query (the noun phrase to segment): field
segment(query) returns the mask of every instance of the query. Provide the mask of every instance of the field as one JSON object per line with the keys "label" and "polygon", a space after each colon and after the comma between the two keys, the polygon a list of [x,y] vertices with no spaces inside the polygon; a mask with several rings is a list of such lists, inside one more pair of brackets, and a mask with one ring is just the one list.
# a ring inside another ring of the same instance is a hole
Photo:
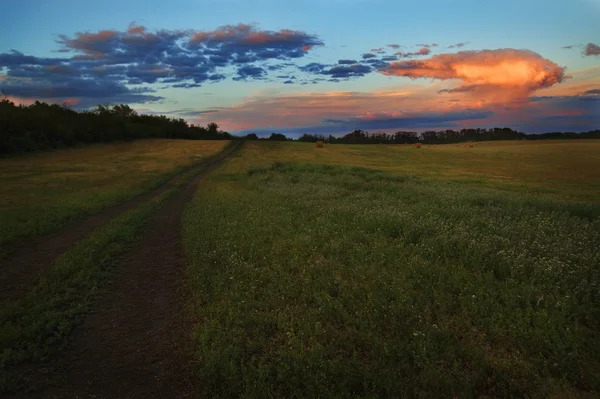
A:
{"label": "field", "polygon": [[[596,397],[600,392],[600,155],[600,141],[507,142],[412,147],[401,145],[328,145],[318,150],[314,144],[250,142],[202,181],[183,179],[178,187],[115,220],[61,257],[24,299],[12,300],[0,315],[1,370],[18,365],[28,370],[24,378],[6,372],[3,389],[18,392],[34,380],[42,392],[65,394],[134,390],[141,397],[174,394],[174,386],[193,397]],[[150,260],[148,269],[137,269],[138,257],[157,258],[175,251],[183,255],[180,274],[164,274],[180,261]],[[79,375],[64,364],[101,364],[78,386]],[[14,185],[14,193],[35,196],[35,184]],[[44,381],[38,376],[50,368],[66,375]],[[113,350],[88,358],[97,341]],[[32,160],[46,155],[10,160],[15,171]],[[155,162],[168,166],[176,156],[169,154]],[[163,364],[160,381],[154,378],[158,361]],[[17,176],[7,172],[1,178],[16,183]],[[52,168],[66,168],[68,163],[53,161]],[[126,385],[138,378],[144,384]]]}
{"label": "field", "polygon": [[74,149],[67,149],[31,156],[0,159],[0,248],[0,255],[3,248],[17,241],[55,230],[69,222],[135,196],[159,185],[174,174],[204,157],[218,152],[227,142],[220,141],[145,140],[127,143],[103,145]]}

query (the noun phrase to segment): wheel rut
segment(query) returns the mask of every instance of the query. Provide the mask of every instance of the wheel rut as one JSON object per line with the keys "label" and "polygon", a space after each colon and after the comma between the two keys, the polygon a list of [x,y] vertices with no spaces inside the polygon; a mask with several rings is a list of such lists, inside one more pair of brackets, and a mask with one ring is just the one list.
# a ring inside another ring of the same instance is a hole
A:
{"label": "wheel rut", "polygon": [[180,191],[166,202],[151,218],[143,234],[135,246],[117,262],[109,287],[93,306],[93,310],[76,330],[73,337],[73,349],[57,362],[64,371],[63,382],[57,387],[52,387],[29,395],[30,397],[61,398],[177,398],[194,397],[190,368],[189,330],[191,323],[187,321],[185,278],[185,258],[182,246],[180,222],[185,205],[191,200],[200,182],[214,169],[234,156],[241,147],[241,143],[235,145],[231,152],[199,174]]}
{"label": "wheel rut", "polygon": [[15,247],[0,259],[0,301],[21,298],[45,270],[63,253],[70,249],[76,243],[124,212],[134,209],[143,203],[163,193],[171,188],[181,179],[184,174],[198,172],[218,164],[228,157],[232,151],[235,152],[243,143],[234,141],[219,153],[204,159],[174,176],[165,183],[157,188],[106,209],[98,213],[77,221],[60,229],[56,232],[38,237],[24,245]]}

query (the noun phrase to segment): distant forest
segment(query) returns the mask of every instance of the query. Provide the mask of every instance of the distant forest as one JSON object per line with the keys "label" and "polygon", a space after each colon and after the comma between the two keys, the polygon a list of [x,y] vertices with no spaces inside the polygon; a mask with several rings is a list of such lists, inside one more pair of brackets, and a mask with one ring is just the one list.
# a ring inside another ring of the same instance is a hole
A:
{"label": "distant forest", "polygon": [[[254,133],[242,137],[233,135],[221,130],[216,123],[210,123],[205,127],[192,125],[180,118],[169,118],[163,115],[153,115],[139,114],[127,105],[104,106],[100,105],[90,111],[76,111],[64,106],[37,101],[29,106],[17,105],[5,98],[0,101],[0,154],[5,154],[74,146],[80,144],[119,141],[128,141],[146,138],[161,138],[207,140],[252,140],[293,141],[281,133],[272,133],[270,137],[261,139]],[[430,131],[420,133],[401,131],[392,134],[382,133],[373,133],[357,130],[340,137],[305,134],[294,141],[307,142],[323,141],[332,144],[410,144],[419,142],[426,144],[438,144],[494,140],[600,138],[600,129],[584,133],[566,133],[526,134],[507,128],[492,128],[490,129],[473,129]]]}

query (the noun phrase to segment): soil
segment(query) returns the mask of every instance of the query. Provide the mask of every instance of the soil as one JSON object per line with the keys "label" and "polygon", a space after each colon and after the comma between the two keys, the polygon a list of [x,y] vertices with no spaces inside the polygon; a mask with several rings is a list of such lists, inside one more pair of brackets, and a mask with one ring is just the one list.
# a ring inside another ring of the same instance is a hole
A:
{"label": "soil", "polygon": [[180,398],[195,397],[191,349],[189,314],[186,310],[189,300],[184,278],[186,262],[182,246],[180,222],[184,208],[194,195],[198,185],[209,172],[233,156],[242,147],[240,142],[227,155],[212,163],[169,200],[150,219],[144,233],[130,251],[117,262],[109,285],[94,304],[93,309],[74,333],[72,349],[57,362],[64,376],[53,376],[61,381],[59,386],[51,387],[21,397],[68,398]]}
{"label": "soil", "polygon": [[202,171],[206,167],[217,164],[227,157],[230,151],[237,149],[241,142],[233,142],[233,146],[225,149],[214,156],[207,158],[178,174],[161,186],[127,201],[105,209],[96,214],[77,221],[53,233],[38,237],[12,249],[0,261],[0,300],[15,299],[21,298],[45,270],[50,267],[57,257],[71,248],[76,243],[107,223],[112,219],[124,212],[134,209],[150,199],[163,193],[175,185],[184,174]]}

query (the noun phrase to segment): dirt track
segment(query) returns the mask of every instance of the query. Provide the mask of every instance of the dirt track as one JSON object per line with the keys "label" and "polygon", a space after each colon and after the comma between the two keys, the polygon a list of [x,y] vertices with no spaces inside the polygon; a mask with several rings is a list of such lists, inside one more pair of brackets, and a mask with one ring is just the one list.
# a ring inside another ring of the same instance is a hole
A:
{"label": "dirt track", "polygon": [[233,147],[228,147],[216,155],[209,157],[190,167],[173,177],[169,181],[157,188],[134,198],[106,209],[99,213],[77,221],[65,227],[54,233],[38,237],[28,243],[24,246],[16,247],[0,260],[0,301],[8,299],[20,298],[46,268],[47,269],[57,257],[72,247],[75,243],[89,235],[115,217],[126,211],[134,209],[146,201],[165,192],[177,183],[183,174],[199,172],[208,167],[218,164],[227,157],[231,150],[235,151],[239,146],[241,142],[233,142]]}
{"label": "dirt track", "polygon": [[180,220],[186,204],[193,196],[200,181],[211,171],[235,155],[241,147],[240,143],[235,145],[229,153],[209,166],[172,197],[153,215],[138,242],[117,264],[113,272],[112,282],[94,305],[92,311],[74,333],[72,350],[58,361],[60,369],[64,370],[63,382],[57,387],[53,387],[21,397],[68,398],[174,398],[193,397],[193,385],[190,379],[188,337],[190,324],[186,322],[186,291],[183,277],[185,261],[181,243]]}

